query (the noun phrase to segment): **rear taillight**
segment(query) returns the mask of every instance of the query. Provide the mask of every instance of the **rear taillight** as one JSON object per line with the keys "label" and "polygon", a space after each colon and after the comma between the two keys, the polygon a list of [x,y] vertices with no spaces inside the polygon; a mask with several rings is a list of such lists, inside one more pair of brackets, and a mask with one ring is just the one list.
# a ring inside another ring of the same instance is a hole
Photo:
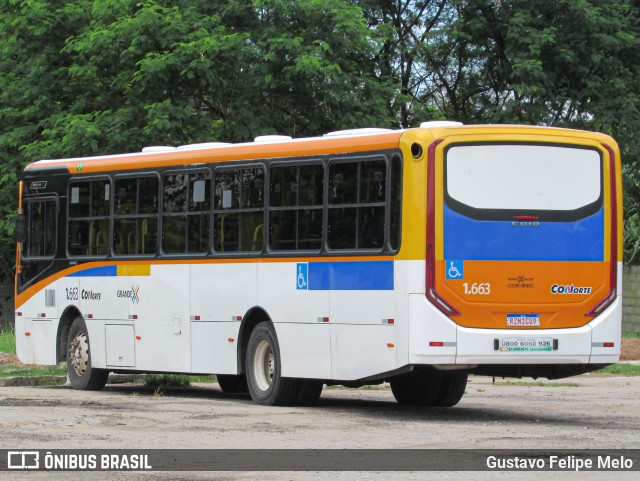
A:
{"label": "rear taillight", "polygon": [[601,144],[607,151],[609,155],[610,209],[610,223],[611,229],[609,270],[610,276],[609,284],[610,288],[608,295],[587,312],[585,316],[593,317],[598,315],[602,312],[614,302],[617,296],[617,268],[618,246],[618,218],[616,172],[615,154],[612,148],[606,144]]}
{"label": "rear taillight", "polygon": [[436,147],[441,143],[443,139],[437,139],[431,143],[428,149],[427,198],[427,231],[426,236],[427,240],[426,253],[426,295],[432,304],[447,316],[459,316],[460,312],[440,297],[436,289],[436,278],[435,239],[435,156]]}

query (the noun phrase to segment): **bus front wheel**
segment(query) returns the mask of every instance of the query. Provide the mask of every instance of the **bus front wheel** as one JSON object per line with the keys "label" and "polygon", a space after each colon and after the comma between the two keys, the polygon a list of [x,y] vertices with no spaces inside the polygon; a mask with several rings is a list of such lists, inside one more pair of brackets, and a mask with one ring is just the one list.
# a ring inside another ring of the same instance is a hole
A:
{"label": "bus front wheel", "polygon": [[80,390],[101,390],[105,385],[108,379],[109,372],[102,369],[97,369],[92,367],[89,339],[88,332],[84,319],[78,315],[73,322],[70,327],[67,339],[67,367],[69,379],[72,388]]}
{"label": "bus front wheel", "polygon": [[259,404],[285,406],[293,404],[297,393],[298,384],[295,379],[281,377],[281,361],[279,347],[274,327],[270,322],[262,322],[255,327],[250,336],[247,349],[246,363],[247,383],[249,392],[253,401]]}

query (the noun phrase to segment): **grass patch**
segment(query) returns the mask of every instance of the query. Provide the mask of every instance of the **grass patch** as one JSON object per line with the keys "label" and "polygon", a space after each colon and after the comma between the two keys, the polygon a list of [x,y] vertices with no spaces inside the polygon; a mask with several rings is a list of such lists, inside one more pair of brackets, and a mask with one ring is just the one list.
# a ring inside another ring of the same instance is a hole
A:
{"label": "grass patch", "polygon": [[15,334],[13,327],[8,328],[0,331],[0,352],[14,354],[16,353]]}
{"label": "grass patch", "polygon": [[0,366],[0,377],[11,377],[34,376],[58,376],[67,374],[66,364],[61,364],[56,366],[24,366],[8,365]]}
{"label": "grass patch", "polygon": [[558,382],[534,381],[502,381],[500,382],[495,382],[495,386],[515,386],[538,387],[579,387],[580,384],[568,382],[556,383]]}
{"label": "grass patch", "polygon": [[153,387],[187,387],[194,383],[215,383],[217,380],[215,375],[198,375],[194,376],[190,375],[174,374],[152,374],[144,376],[144,386]]}
{"label": "grass patch", "polygon": [[217,382],[217,379],[215,375],[197,375],[193,376],[188,376],[189,381],[192,383],[213,383]]}
{"label": "grass patch", "polygon": [[634,364],[629,364],[625,363],[623,364],[613,364],[594,372],[594,373],[599,374],[613,374],[627,376],[640,376],[640,365]]}
{"label": "grass patch", "polygon": [[190,376],[185,375],[163,374],[152,374],[144,377],[144,385],[148,387],[159,387],[163,388],[172,387],[185,387],[190,386],[191,383]]}
{"label": "grass patch", "polygon": [[628,332],[624,332],[622,336],[624,338],[640,338],[640,332],[634,332],[626,331]]}

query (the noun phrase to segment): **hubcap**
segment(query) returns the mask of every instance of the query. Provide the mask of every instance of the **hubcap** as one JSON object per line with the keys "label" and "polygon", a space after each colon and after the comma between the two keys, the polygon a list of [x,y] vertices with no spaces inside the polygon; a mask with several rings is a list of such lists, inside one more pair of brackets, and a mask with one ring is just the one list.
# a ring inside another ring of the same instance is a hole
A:
{"label": "hubcap", "polygon": [[82,376],[86,371],[89,358],[89,347],[86,335],[84,332],[78,332],[70,344],[69,349],[69,357],[71,365],[78,376]]}
{"label": "hubcap", "polygon": [[256,349],[253,364],[253,370],[255,374],[255,381],[258,388],[262,391],[267,391],[272,384],[275,370],[275,360],[271,346],[269,342],[265,340],[260,340]]}

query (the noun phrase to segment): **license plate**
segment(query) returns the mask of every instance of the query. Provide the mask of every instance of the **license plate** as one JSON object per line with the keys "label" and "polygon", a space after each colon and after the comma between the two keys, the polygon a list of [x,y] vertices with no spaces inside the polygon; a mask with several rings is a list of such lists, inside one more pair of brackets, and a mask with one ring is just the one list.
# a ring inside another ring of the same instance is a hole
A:
{"label": "license plate", "polygon": [[553,339],[544,337],[528,337],[526,338],[514,337],[502,338],[499,342],[499,350],[502,352],[528,352],[549,351],[553,351]]}
{"label": "license plate", "polygon": [[507,320],[506,325],[513,327],[525,327],[540,326],[540,314],[515,314],[507,314]]}

